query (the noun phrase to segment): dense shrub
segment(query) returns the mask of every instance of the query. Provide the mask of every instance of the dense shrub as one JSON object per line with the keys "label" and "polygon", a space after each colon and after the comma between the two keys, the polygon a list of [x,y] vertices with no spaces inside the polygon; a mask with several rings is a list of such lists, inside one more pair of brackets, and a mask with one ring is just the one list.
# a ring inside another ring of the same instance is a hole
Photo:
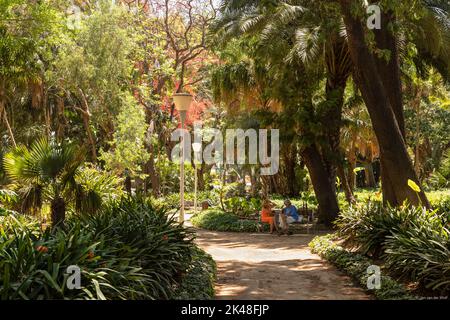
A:
{"label": "dense shrub", "polygon": [[0,203],[3,207],[10,208],[14,208],[15,205],[19,202],[19,198],[17,194],[14,191],[6,189],[0,189]]}
{"label": "dense shrub", "polygon": [[384,241],[394,228],[402,224],[406,217],[407,211],[397,210],[393,209],[389,210],[384,209],[380,203],[369,202],[361,206],[351,206],[349,209],[342,212],[336,222],[339,236],[344,240],[346,245],[354,246],[364,254],[370,254],[378,256],[381,252]]}
{"label": "dense shrub", "polygon": [[[416,281],[427,288],[447,294],[450,292],[450,249],[449,232],[441,225],[439,219],[431,213],[427,214],[431,216],[424,223],[423,219],[413,219],[408,222],[408,226],[397,228],[386,240],[384,244],[385,252],[383,256],[388,267],[402,277]],[[425,223],[430,220],[435,220],[434,223]]]}
{"label": "dense shrub", "polygon": [[242,217],[253,215],[257,213],[261,210],[262,201],[258,198],[233,197],[232,197],[224,200],[225,209],[229,212]]}
{"label": "dense shrub", "polygon": [[203,300],[212,299],[214,296],[214,283],[216,279],[216,266],[215,262],[210,255],[197,247],[192,247],[192,261],[186,275],[183,279],[175,294],[176,299],[185,300]]}
{"label": "dense shrub", "polygon": [[119,199],[124,195],[123,184],[123,180],[112,173],[113,172],[100,170],[91,164],[84,164],[78,171],[75,178],[78,185],[77,195],[74,208],[77,213],[90,214],[94,213],[104,205],[106,205],[111,201]]}
{"label": "dense shrub", "polygon": [[[314,238],[309,245],[313,253],[316,253],[333,264],[339,269],[345,272],[361,285],[362,287],[367,289],[367,281],[369,276],[367,272],[369,266],[374,265],[374,264],[370,259],[363,255],[345,250],[344,248],[336,244],[332,239],[333,235],[328,235],[326,236],[319,236]],[[408,292],[404,286],[393,279],[389,276],[382,274],[380,280],[381,288],[379,289],[371,290],[377,299],[383,300],[394,299],[412,299],[412,296]]]}
{"label": "dense shrub", "polygon": [[193,234],[168,217],[165,210],[155,208],[145,201],[132,199],[124,199],[108,207],[101,214],[90,216],[82,223],[97,236],[94,240],[111,242],[111,244],[120,255],[128,259],[134,260],[137,265],[145,274],[152,275],[153,279],[147,287],[152,298],[168,298],[172,295],[171,288],[175,281],[180,281],[190,262],[190,247],[192,246]]}
{"label": "dense shrub", "polygon": [[339,236],[345,240],[345,244],[355,246],[364,254],[370,254],[384,259],[388,268],[399,275],[409,280],[418,282],[421,286],[445,293],[450,291],[450,234],[446,227],[447,221],[447,215],[441,214],[436,211],[428,211],[421,208],[408,207],[398,208],[384,208],[377,204],[368,203],[364,206],[351,208],[342,214],[337,223]]}
{"label": "dense shrub", "polygon": [[447,220],[447,222],[450,222],[450,196],[445,197],[439,198],[430,203],[432,204],[432,206],[436,211],[438,213],[443,215]]}
{"label": "dense shrub", "polygon": [[[180,204],[180,193],[173,193],[157,199],[152,200],[160,206],[163,206],[169,209],[179,208]],[[203,201],[208,201],[211,205],[218,204],[218,198],[217,194],[213,191],[202,191],[197,193],[197,202],[199,207]],[[189,201],[193,203],[195,197],[194,193],[185,193],[185,201]]]}
{"label": "dense shrub", "polygon": [[[199,258],[193,258],[193,234],[178,224],[161,209],[155,208],[145,201],[134,199],[126,199],[116,202],[95,215],[82,217],[73,216],[67,221],[65,230],[49,231],[41,231],[39,223],[32,218],[13,214],[0,216],[0,299],[165,299],[176,298],[180,288],[191,271],[199,272],[205,268],[199,267]],[[68,290],[66,282],[68,276],[65,272],[70,265],[77,265],[81,270],[81,290]],[[185,289],[184,296],[193,292]],[[208,295],[211,288],[205,288]]]}
{"label": "dense shrub", "polygon": [[[196,216],[191,218],[193,225],[197,227],[209,230],[219,231],[240,232],[254,232],[258,231],[259,225],[258,221],[254,220],[245,220],[239,219],[236,215],[224,212],[218,209],[205,210],[207,211],[202,212]],[[263,228],[268,228],[265,224]]]}
{"label": "dense shrub", "polygon": [[[79,224],[66,232],[60,231],[54,234],[47,232],[42,233],[36,220],[21,216],[8,215],[1,218],[2,229],[0,233],[0,295],[2,300],[9,299],[27,299],[98,298],[103,298],[102,287],[112,286],[115,290],[120,290],[118,285],[119,281],[114,282],[106,277],[106,269],[98,266],[94,254],[105,255],[105,249],[100,244],[93,241],[91,233],[85,232]],[[66,278],[65,271],[69,265],[78,265],[82,271],[83,290],[68,290],[66,286]],[[127,277],[126,271],[133,271],[118,268],[118,266],[127,266],[116,260],[108,262],[114,265],[116,271],[120,277]]]}

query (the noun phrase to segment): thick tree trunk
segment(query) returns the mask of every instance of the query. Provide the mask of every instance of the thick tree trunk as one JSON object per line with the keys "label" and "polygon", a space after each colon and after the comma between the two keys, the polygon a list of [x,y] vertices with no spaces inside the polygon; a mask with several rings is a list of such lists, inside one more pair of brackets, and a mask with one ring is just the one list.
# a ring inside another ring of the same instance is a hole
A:
{"label": "thick tree trunk", "polygon": [[423,191],[417,195],[408,185],[409,179],[419,184],[417,177],[408,154],[403,136],[392,107],[375,59],[367,45],[362,22],[353,17],[351,7],[354,0],[340,0],[342,10],[347,31],[350,52],[355,67],[354,78],[359,87],[370,115],[373,127],[379,143],[383,176],[388,178],[382,182],[386,192],[391,192],[386,200],[393,206],[399,206],[406,200],[415,205],[424,205],[429,207],[429,203]]}
{"label": "thick tree trunk", "polygon": [[318,150],[315,144],[314,144],[302,150],[302,156],[309,171],[311,180],[319,205],[319,222],[323,223],[329,227],[333,227],[333,222],[337,217],[339,212],[339,208],[336,195],[330,183],[328,173]]}
{"label": "thick tree trunk", "polygon": [[204,163],[202,163],[199,167],[197,174],[198,174],[198,181],[197,179],[198,185],[198,191],[205,191],[205,185],[204,172],[206,164]]}
{"label": "thick tree trunk", "polygon": [[64,226],[66,207],[65,200],[61,197],[57,197],[51,201],[51,212],[52,226],[53,228],[62,227]]}
{"label": "thick tree trunk", "polygon": [[392,109],[403,137],[405,139],[405,124],[403,106],[403,101],[401,75],[399,64],[399,53],[395,36],[391,30],[390,25],[395,23],[395,15],[391,12],[382,12],[381,17],[381,29],[374,29],[375,39],[378,49],[390,51],[390,57],[387,61],[385,57],[375,57],[376,66],[383,84]]}
{"label": "thick tree trunk", "polygon": [[[376,65],[396,120],[402,136],[406,143],[405,122],[403,108],[402,86],[401,81],[399,63],[399,54],[395,37],[393,33],[389,31],[389,24],[395,22],[395,18],[392,12],[382,12],[381,19],[381,29],[374,30],[375,40],[379,49],[385,50],[389,50],[390,54],[390,58],[387,62],[386,58],[375,57]],[[384,160],[380,158],[381,168],[381,174],[383,202],[392,204],[396,202],[395,187],[392,180],[389,176],[389,171]],[[383,154],[379,156],[382,158]]]}

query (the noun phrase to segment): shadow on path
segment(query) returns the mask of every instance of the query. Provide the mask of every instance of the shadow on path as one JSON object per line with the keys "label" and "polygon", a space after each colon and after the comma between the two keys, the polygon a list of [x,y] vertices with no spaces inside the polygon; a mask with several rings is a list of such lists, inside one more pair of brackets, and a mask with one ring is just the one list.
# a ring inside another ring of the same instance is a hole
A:
{"label": "shadow on path", "polygon": [[216,285],[216,299],[287,299],[291,300],[328,299],[346,300],[351,299],[371,299],[361,288],[355,286],[351,279],[316,255],[310,252],[308,244],[314,236],[308,235],[279,236],[259,233],[234,233],[214,232],[196,229],[197,236],[197,244],[212,255],[218,266],[218,277]]}

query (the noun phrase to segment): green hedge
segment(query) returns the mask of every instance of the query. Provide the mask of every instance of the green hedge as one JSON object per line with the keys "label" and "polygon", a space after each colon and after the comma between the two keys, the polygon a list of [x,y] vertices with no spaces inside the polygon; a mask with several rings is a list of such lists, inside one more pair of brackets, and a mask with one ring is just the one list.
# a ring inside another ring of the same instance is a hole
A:
{"label": "green hedge", "polygon": [[[368,267],[375,264],[371,260],[364,256],[354,252],[350,252],[333,242],[334,235],[316,236],[309,244],[312,252],[318,254],[323,258],[329,261],[339,269],[346,273],[367,290],[367,281],[369,276],[367,272]],[[369,290],[377,299],[386,300],[413,299],[404,286],[388,276],[381,274],[381,289]]]}
{"label": "green hedge", "polygon": [[[235,215],[228,213],[223,212],[222,210],[216,209],[211,209],[200,213],[197,215],[191,218],[191,221],[194,226],[204,229],[216,231],[231,232],[257,232],[259,224],[258,221],[252,220],[241,220]],[[268,224],[263,224],[264,230],[268,230]]]}

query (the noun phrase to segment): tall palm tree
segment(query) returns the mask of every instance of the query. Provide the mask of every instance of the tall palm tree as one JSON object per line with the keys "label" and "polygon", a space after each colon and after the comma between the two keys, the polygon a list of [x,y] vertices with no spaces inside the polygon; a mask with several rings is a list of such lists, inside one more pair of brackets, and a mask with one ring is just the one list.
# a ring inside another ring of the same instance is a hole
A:
{"label": "tall palm tree", "polygon": [[[286,37],[291,39],[290,50],[286,50],[285,59],[287,61],[298,58],[309,64],[315,65],[326,64],[327,80],[326,90],[329,109],[323,115],[329,142],[328,150],[335,154],[339,148],[339,142],[343,94],[347,80],[355,66],[350,58],[347,36],[341,24],[341,15],[339,11],[338,1],[330,2],[300,0],[256,1],[249,1],[232,0],[223,2],[222,10],[223,14],[218,24],[221,38],[226,40],[228,36],[235,36],[240,34],[257,33],[267,40],[265,47],[276,45]],[[402,21],[402,25],[407,25],[419,32],[415,32],[418,36],[413,38],[419,52],[417,62],[432,64],[445,76],[448,72],[450,64],[449,57],[450,48],[448,15],[449,9],[448,2],[440,0],[423,0],[422,4],[426,10],[423,18],[418,21],[409,21],[409,25]],[[380,49],[390,49],[392,54],[390,63],[384,63],[379,59],[379,69],[384,71],[384,80],[392,108],[401,131],[404,133],[404,125],[400,78],[399,72],[394,76],[390,74],[397,70],[392,66],[398,64],[399,55],[396,38],[392,36],[384,38],[385,34],[375,32],[377,43],[381,45]],[[334,185],[335,167],[325,159],[332,185]],[[434,34],[433,41],[427,41],[428,30]],[[404,28],[399,31],[406,33],[408,29]],[[389,183],[382,185],[387,187]],[[396,188],[390,188],[391,192]],[[384,174],[389,171],[383,170]]]}
{"label": "tall palm tree", "polygon": [[80,196],[82,192],[80,185],[76,181],[77,172],[84,160],[84,152],[72,145],[63,144],[59,144],[52,140],[40,139],[33,143],[30,148],[23,146],[19,146],[5,155],[4,160],[4,167],[7,174],[15,186],[15,188],[22,200],[22,211],[27,212],[40,210],[44,202],[49,202],[51,209],[51,217],[53,227],[63,226],[66,212],[67,202]]}
{"label": "tall palm tree", "polygon": [[[254,1],[244,3],[240,1],[225,1],[222,6],[223,15],[215,27],[221,39],[226,41],[231,37],[246,35],[255,35],[259,40],[257,54],[271,62],[272,66],[270,71],[282,78],[280,71],[284,71],[283,64],[289,65],[293,68],[300,65],[305,69],[302,73],[305,78],[310,74],[324,74],[326,78],[325,92],[325,100],[317,109],[316,118],[322,125],[322,132],[315,134],[321,136],[314,140],[324,142],[304,149],[304,159],[311,159],[311,163],[308,167],[310,171],[317,169],[324,174],[311,173],[313,177],[323,177],[325,181],[316,180],[312,185],[321,190],[317,196],[321,197],[324,192],[329,189],[329,195],[323,198],[324,202],[320,206],[324,214],[320,217],[324,223],[330,224],[338,214],[339,210],[335,194],[335,184],[336,178],[340,139],[341,118],[345,89],[352,70],[352,65],[344,35],[340,33],[342,23],[336,18],[325,20],[323,16],[336,17],[337,8],[321,3],[311,3],[311,1],[274,1],[270,4]],[[316,168],[319,163],[325,168]]]}

